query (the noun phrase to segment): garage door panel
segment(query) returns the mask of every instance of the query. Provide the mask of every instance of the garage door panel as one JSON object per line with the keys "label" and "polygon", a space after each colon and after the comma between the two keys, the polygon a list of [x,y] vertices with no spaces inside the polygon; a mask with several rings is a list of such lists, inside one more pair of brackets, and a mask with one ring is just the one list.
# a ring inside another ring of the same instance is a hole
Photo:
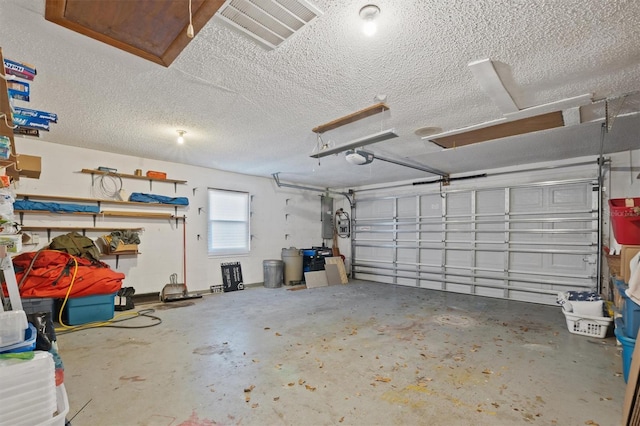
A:
{"label": "garage door panel", "polygon": [[509,263],[513,269],[525,270],[529,270],[536,271],[541,269],[544,264],[543,259],[543,255],[539,253],[527,253],[513,252],[509,254],[510,261]]}
{"label": "garage door panel", "polygon": [[512,213],[528,213],[544,211],[544,197],[543,188],[519,188],[510,192],[510,207],[509,211]]}
{"label": "garage door panel", "polygon": [[478,191],[476,198],[476,213],[480,215],[500,214],[505,212],[505,201],[504,190],[497,189],[495,190]]}
{"label": "garage door panel", "polygon": [[[378,224],[375,229],[393,230],[382,237],[371,230],[364,232],[360,225],[367,225],[367,221],[359,222],[354,227],[356,236],[354,262],[354,271],[359,277],[358,259],[374,259],[388,268],[380,272],[380,280],[405,285],[412,285],[455,292],[549,304],[554,304],[557,291],[589,289],[596,285],[594,260],[596,256],[597,221],[593,210],[598,201],[593,199],[598,193],[593,191],[594,178],[586,178],[564,183],[559,181],[499,188],[485,188],[437,192],[357,203],[354,218],[376,218],[368,223],[381,222],[395,223],[395,227]],[[380,247],[365,248],[358,245],[358,240],[364,237],[377,238]]]}
{"label": "garage door panel", "polygon": [[455,193],[453,194],[449,194],[446,199],[446,204],[447,214],[451,216],[464,215],[470,215],[471,209],[471,197],[470,193]]}

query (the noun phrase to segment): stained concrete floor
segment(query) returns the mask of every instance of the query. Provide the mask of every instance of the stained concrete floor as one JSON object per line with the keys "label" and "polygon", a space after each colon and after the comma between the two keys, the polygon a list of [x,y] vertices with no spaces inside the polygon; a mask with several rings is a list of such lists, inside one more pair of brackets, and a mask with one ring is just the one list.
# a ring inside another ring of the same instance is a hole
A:
{"label": "stained concrete floor", "polygon": [[[303,290],[256,288],[166,304],[142,305],[135,309],[153,308],[163,324],[150,328],[129,330],[102,328],[61,335],[57,338],[65,368],[65,382],[71,405],[69,416],[74,426],[93,425],[188,426],[227,425],[619,425],[625,389],[620,354],[613,337],[601,339],[569,334],[560,308],[382,284],[355,281],[347,285]],[[123,323],[128,326],[150,323],[145,317]]]}

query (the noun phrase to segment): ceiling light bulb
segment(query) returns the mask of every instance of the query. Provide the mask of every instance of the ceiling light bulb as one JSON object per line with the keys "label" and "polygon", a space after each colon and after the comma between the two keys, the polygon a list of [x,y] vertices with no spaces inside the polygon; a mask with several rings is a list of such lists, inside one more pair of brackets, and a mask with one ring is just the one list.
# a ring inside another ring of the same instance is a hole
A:
{"label": "ceiling light bulb", "polygon": [[179,144],[183,144],[184,142],[184,134],[186,134],[186,131],[182,130],[177,130],[178,135],[179,135],[177,139],[177,143]]}
{"label": "ceiling light bulb", "polygon": [[372,4],[368,4],[361,8],[359,13],[360,17],[364,20],[363,29],[364,34],[368,36],[372,36],[376,33],[377,29],[377,25],[375,21],[380,12],[380,10],[378,6]]}
{"label": "ceiling light bulb", "polygon": [[372,36],[376,33],[377,29],[377,24],[373,21],[366,21],[363,25],[363,33],[367,36],[371,37]]}

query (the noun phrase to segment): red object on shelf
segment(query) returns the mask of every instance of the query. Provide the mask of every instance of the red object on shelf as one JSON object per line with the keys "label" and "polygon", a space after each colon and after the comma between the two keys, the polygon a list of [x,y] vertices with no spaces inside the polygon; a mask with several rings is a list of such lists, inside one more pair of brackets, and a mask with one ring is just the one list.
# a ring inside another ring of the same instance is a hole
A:
{"label": "red object on shelf", "polygon": [[155,171],[150,170],[146,172],[146,176],[149,177],[159,179],[165,179],[167,178],[167,174],[165,172]]}
{"label": "red object on shelf", "polygon": [[[610,218],[615,238],[618,243],[626,245],[640,245],[640,198],[622,198],[618,199],[609,199]],[[626,200],[633,200],[633,206],[627,206]]]}

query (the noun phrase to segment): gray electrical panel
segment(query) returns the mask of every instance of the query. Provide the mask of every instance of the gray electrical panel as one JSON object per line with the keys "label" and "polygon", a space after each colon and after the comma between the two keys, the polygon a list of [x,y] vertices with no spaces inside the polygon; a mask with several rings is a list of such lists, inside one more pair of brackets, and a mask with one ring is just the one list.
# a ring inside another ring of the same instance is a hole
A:
{"label": "gray electrical panel", "polygon": [[333,222],[333,198],[326,196],[321,196],[321,210],[322,232],[322,239],[333,239],[333,231],[334,227]]}

